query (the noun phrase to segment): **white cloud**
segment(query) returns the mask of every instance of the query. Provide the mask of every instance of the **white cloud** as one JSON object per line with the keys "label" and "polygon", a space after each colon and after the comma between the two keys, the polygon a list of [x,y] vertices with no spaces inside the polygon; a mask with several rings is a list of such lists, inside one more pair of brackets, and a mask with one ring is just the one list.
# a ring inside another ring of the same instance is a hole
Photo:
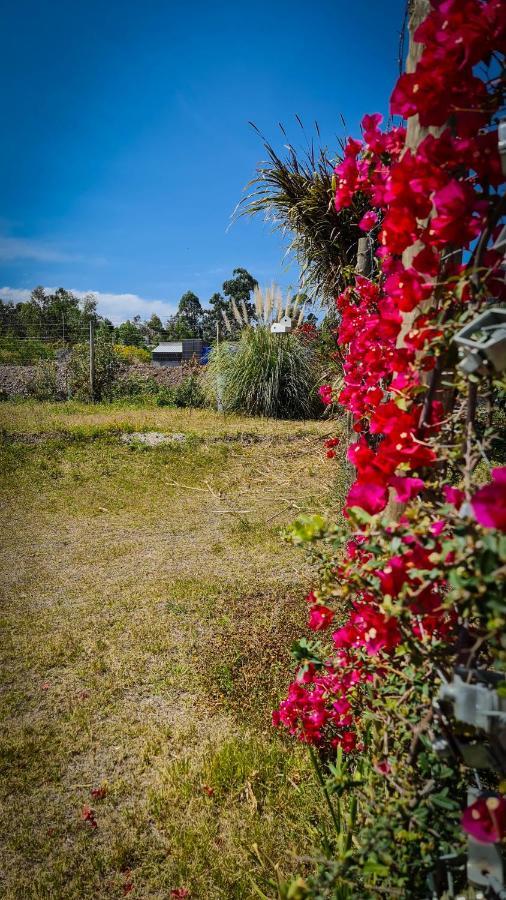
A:
{"label": "white cloud", "polygon": [[[81,299],[92,293],[97,301],[97,312],[117,324],[127,319],[131,319],[136,315],[140,315],[142,319],[149,319],[154,312],[163,320],[176,312],[176,305],[165,300],[143,298],[136,294],[93,291],[83,291],[71,289],[72,293]],[[16,303],[26,301],[30,296],[31,290],[2,287],[0,291],[0,299]],[[54,291],[55,287],[46,287],[46,291]]]}
{"label": "white cloud", "polygon": [[51,242],[20,238],[13,237],[8,235],[0,235],[0,260],[4,261],[27,260],[32,260],[50,263],[55,262],[62,263],[73,262],[82,260],[81,256],[77,254],[71,254],[63,251]]}
{"label": "white cloud", "polygon": [[81,298],[88,294],[93,294],[97,300],[97,309],[100,315],[108,318],[116,324],[127,319],[131,319],[136,315],[140,315],[142,319],[149,319],[154,312],[163,320],[176,312],[176,305],[164,300],[143,298],[135,294],[122,294],[94,291],[71,291],[76,295]]}
{"label": "white cloud", "polygon": [[6,302],[18,303],[27,301],[30,297],[31,291],[27,289],[16,289],[8,287],[0,288],[0,299]]}

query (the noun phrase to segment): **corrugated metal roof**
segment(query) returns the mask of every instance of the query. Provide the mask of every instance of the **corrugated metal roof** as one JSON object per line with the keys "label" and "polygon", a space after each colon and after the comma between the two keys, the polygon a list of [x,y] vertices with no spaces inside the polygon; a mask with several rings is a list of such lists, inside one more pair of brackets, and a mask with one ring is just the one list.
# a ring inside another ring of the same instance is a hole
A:
{"label": "corrugated metal roof", "polygon": [[156,353],[178,353],[182,354],[183,350],[183,345],[182,340],[178,342],[162,342],[151,352]]}

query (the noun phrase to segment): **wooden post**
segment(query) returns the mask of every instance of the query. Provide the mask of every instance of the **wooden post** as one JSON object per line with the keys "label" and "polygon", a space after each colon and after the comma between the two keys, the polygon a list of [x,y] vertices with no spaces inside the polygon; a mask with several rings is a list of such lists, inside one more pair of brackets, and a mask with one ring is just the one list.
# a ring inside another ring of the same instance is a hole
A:
{"label": "wooden post", "polygon": [[357,257],[355,271],[358,274],[366,277],[370,274],[371,268],[371,250],[368,236],[359,237],[357,248]]}
{"label": "wooden post", "polygon": [[[430,0],[413,0],[410,7],[409,28],[409,44],[406,62],[406,72],[411,74],[415,70],[423,51],[423,44],[414,41],[413,34],[430,11]],[[407,122],[405,148],[407,150],[415,150],[426,136],[430,133],[436,136],[444,129],[431,127],[421,127],[418,114],[409,118]],[[411,328],[415,319],[420,313],[420,308],[416,307],[413,311],[403,314],[401,330],[397,342],[398,347],[404,346],[404,338]],[[423,246],[421,241],[417,241],[402,253],[402,262],[405,268],[409,268],[414,258]],[[430,305],[432,301],[428,300],[424,306]]]}
{"label": "wooden post", "polygon": [[[408,74],[414,72],[423,52],[423,44],[414,41],[413,36],[415,31],[430,11],[430,0],[412,0],[409,10],[409,44],[405,70]],[[411,150],[415,151],[424,138],[430,133],[438,136],[444,128],[421,127],[418,114],[408,118],[406,131],[405,150]],[[401,328],[397,340],[397,347],[401,348],[405,346],[405,338],[411,329],[415,320],[423,309],[427,309],[434,301],[430,298],[410,312],[402,313]],[[390,496],[385,512],[386,516],[394,521],[398,520],[404,508],[405,504],[399,502],[396,498],[395,492],[390,488]],[[405,268],[409,268],[414,258],[424,245],[419,240],[405,250],[402,255],[402,262]]]}
{"label": "wooden post", "polygon": [[93,319],[90,317],[89,326],[89,381],[90,398],[93,403],[95,397],[95,346],[94,323]]}

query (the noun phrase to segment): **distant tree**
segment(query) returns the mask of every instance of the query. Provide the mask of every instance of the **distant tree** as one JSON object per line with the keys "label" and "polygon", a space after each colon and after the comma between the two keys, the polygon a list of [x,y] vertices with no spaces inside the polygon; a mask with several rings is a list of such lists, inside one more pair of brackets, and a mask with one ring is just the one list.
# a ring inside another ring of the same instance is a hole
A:
{"label": "distant tree", "polygon": [[192,330],[191,327],[185,319],[181,318],[176,313],[176,315],[167,320],[167,324],[164,330],[164,338],[170,340],[180,340],[197,337]]}
{"label": "distant tree", "polygon": [[221,335],[225,328],[224,313],[231,327],[231,332],[227,332],[228,337],[238,337],[240,329],[233,313],[232,302],[233,300],[242,318],[244,318],[243,304],[246,311],[247,317],[253,321],[257,318],[254,305],[251,301],[251,293],[258,284],[255,278],[244,268],[237,268],[233,270],[233,277],[223,283],[223,293],[215,292],[209,300],[209,306],[202,311],[201,323],[202,335],[205,341],[215,340],[217,324]]}
{"label": "distant tree", "polygon": [[188,338],[197,338],[201,337],[202,331],[202,317],[203,311],[199,298],[191,291],[187,291],[181,298],[178,305],[178,309],[175,315],[168,320],[164,333],[167,338],[175,340],[180,340]]}
{"label": "distant tree", "polygon": [[163,329],[162,321],[157,314],[153,313],[150,319],[146,323],[147,328],[154,332],[161,332]]}
{"label": "distant tree", "polygon": [[109,319],[105,318],[103,319],[99,319],[96,329],[96,338],[104,341],[108,340],[111,342],[114,336],[115,329],[113,323]]}
{"label": "distant tree", "polygon": [[215,292],[212,296],[209,301],[210,306],[217,318],[220,315],[222,311],[229,309],[229,302],[225,300],[221,293]]}
{"label": "distant tree", "polygon": [[179,320],[187,324],[193,336],[199,337],[201,329],[202,307],[198,296],[191,291],[187,291],[181,298],[179,302],[177,316]]}
{"label": "distant tree", "polygon": [[21,327],[26,331],[27,336],[39,337],[54,340],[62,339],[74,341],[81,337],[85,323],[79,299],[69,291],[59,288],[52,293],[47,293],[42,286],[38,286],[32,291],[30,299],[26,303],[20,304],[19,314]]}
{"label": "distant tree", "polygon": [[141,331],[132,321],[128,320],[120,325],[115,329],[115,338],[117,343],[123,344],[129,346],[142,346],[144,342],[144,339]]}
{"label": "distant tree", "polygon": [[204,309],[202,315],[202,335],[203,339],[209,342],[213,341],[216,337],[216,327],[219,326],[220,332],[223,332],[223,311],[229,311],[229,302],[219,292],[215,292],[209,300],[209,307]]}
{"label": "distant tree", "polygon": [[217,317],[214,309],[210,308],[205,308],[202,313],[201,324],[201,333],[203,340],[209,343],[213,341],[216,337],[216,331]]}
{"label": "distant tree", "polygon": [[244,302],[249,318],[254,319],[256,318],[254,305],[251,301],[251,293],[258,284],[257,280],[244,268],[237,268],[233,270],[233,277],[223,283],[223,292],[229,300],[230,305],[233,299],[240,310],[243,301]]}
{"label": "distant tree", "polygon": [[98,317],[97,314],[97,300],[94,294],[86,294],[82,301],[82,314],[83,318],[89,322],[91,320],[97,321]]}
{"label": "distant tree", "polygon": [[145,321],[140,327],[145,340],[148,345],[155,345],[161,338],[163,330],[163,325],[161,320],[154,312],[150,319]]}

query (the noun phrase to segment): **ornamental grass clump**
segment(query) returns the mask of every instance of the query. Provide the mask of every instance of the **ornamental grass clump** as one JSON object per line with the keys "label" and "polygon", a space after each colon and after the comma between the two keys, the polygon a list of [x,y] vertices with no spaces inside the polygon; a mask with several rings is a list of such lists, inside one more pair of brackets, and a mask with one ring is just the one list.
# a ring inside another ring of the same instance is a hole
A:
{"label": "ornamental grass clump", "polygon": [[[241,309],[232,300],[232,313],[236,322],[242,329],[239,341],[217,343],[210,357],[204,382],[207,397],[211,403],[226,411],[279,418],[309,418],[320,413],[323,408],[317,389],[322,380],[322,364],[314,346],[297,333],[272,333],[271,326],[287,317],[298,330],[303,325],[305,310],[304,294],[284,297],[279,288],[273,285],[265,289],[255,288],[254,295],[255,314],[251,319],[246,309]],[[222,321],[227,332],[232,333],[231,326],[225,313]]]}
{"label": "ornamental grass clump", "polygon": [[224,410],[232,412],[238,412],[275,418],[310,418],[321,410],[317,389],[319,378],[318,365],[313,350],[303,344],[294,334],[272,334],[268,325],[260,325],[256,327],[247,326],[243,331],[238,344],[225,343],[211,354],[206,377],[207,390],[212,400],[216,400],[217,388]]}

